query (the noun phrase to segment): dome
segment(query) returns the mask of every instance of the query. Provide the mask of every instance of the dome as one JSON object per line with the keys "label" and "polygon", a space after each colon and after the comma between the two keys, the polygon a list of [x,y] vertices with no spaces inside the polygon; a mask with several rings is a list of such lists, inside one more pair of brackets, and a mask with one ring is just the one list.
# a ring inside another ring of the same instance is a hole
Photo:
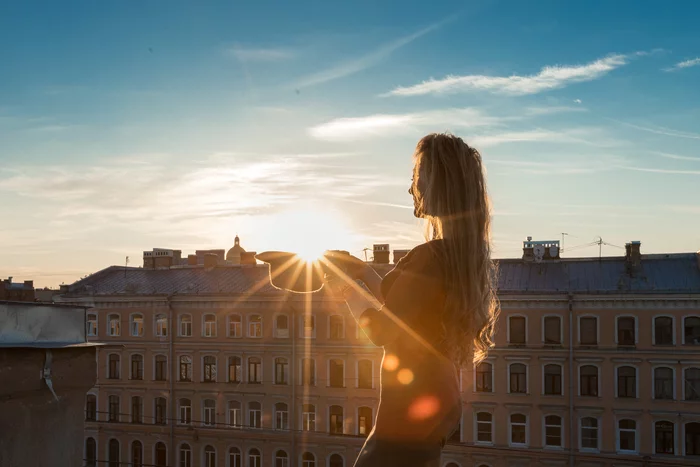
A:
{"label": "dome", "polygon": [[234,242],[234,246],[230,249],[228,251],[226,255],[226,261],[235,264],[240,264],[241,260],[241,255],[246,252],[240,245],[240,240],[238,236],[236,236]]}

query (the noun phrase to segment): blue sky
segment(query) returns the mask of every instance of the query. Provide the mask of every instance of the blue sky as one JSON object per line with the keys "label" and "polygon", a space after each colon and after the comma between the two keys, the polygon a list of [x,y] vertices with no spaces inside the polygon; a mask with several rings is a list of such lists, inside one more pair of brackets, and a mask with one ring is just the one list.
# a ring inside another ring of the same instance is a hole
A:
{"label": "blue sky", "polygon": [[[421,226],[412,216],[408,193],[412,150],[420,136],[433,131],[452,131],[480,150],[485,161],[494,208],[495,256],[518,257],[525,236],[556,240],[566,231],[566,246],[589,243],[599,236],[614,246],[640,239],[644,252],[697,251],[700,247],[700,38],[697,32],[698,2],[603,1],[347,2],[205,2],[32,2],[4,4],[0,16],[0,236],[0,274],[52,286],[114,264],[140,264],[141,251],[152,248],[229,248],[237,232],[248,250],[295,249],[313,246],[350,249],[357,254],[376,241],[409,248],[421,240]],[[571,251],[570,256],[597,254],[597,247]],[[602,254],[619,255],[623,250],[606,246]]]}

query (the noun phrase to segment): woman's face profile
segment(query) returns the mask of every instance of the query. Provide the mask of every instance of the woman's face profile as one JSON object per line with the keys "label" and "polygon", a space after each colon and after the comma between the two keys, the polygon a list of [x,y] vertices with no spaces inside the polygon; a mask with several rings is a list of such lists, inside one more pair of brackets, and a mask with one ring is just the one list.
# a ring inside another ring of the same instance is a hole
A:
{"label": "woman's face profile", "polygon": [[419,159],[414,167],[412,180],[408,192],[412,196],[414,204],[414,216],[418,218],[422,218],[423,214],[421,210],[419,201],[422,197],[422,193],[424,193],[424,185],[426,177],[422,176],[421,172],[423,172],[422,166]]}

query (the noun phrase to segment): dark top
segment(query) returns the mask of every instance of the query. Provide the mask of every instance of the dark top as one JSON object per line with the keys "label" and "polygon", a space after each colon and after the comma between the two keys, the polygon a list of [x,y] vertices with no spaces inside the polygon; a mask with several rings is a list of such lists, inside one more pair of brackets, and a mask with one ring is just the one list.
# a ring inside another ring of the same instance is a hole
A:
{"label": "dark top", "polygon": [[360,318],[360,325],[375,345],[384,346],[384,357],[382,362],[380,403],[374,428],[355,466],[376,465],[382,455],[383,462],[392,459],[391,446],[410,445],[412,449],[422,452],[430,462],[417,460],[422,456],[413,452],[414,462],[405,465],[431,465],[436,455],[438,459],[445,440],[457,428],[461,414],[461,400],[458,382],[458,371],[448,357],[442,341],[443,320],[442,315],[446,300],[445,277],[442,258],[444,245],[439,241],[432,241],[415,248],[397,263],[396,267],[382,280],[383,307],[379,310],[367,309]]}

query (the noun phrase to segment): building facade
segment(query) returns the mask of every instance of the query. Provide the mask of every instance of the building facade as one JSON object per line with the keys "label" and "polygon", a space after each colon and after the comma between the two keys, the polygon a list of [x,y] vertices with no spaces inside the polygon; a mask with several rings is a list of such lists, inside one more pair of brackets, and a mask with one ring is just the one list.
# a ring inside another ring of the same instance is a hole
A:
{"label": "building facade", "polygon": [[[86,466],[98,462],[187,467],[292,467],[352,466],[377,411],[381,350],[372,346],[343,306],[321,293],[312,295],[287,294],[270,286],[266,266],[211,261],[208,265],[192,263],[150,268],[109,267],[65,289],[60,300],[92,306],[87,324],[90,337],[105,344],[98,355],[98,383],[86,399]],[[464,402],[461,425],[444,450],[443,467],[553,465],[601,466],[640,465],[698,465],[700,453],[700,256],[696,254],[641,255],[639,243],[629,243],[625,257],[561,259],[557,242],[525,242],[523,258],[499,261],[499,295],[502,311],[496,327],[496,346],[477,368],[465,368],[460,376]],[[375,255],[383,264],[389,260],[387,255]],[[383,273],[391,266],[375,264]]]}

